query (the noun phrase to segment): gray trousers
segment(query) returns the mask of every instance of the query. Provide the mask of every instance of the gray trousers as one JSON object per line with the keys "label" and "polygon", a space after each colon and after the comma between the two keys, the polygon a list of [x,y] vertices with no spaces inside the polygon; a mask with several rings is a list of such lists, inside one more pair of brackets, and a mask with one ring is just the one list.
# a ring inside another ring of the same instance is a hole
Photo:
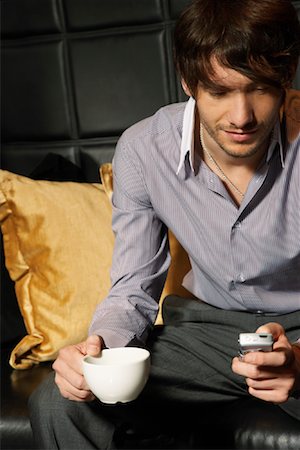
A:
{"label": "gray trousers", "polygon": [[[185,299],[185,308],[181,306],[182,300],[177,297],[166,298],[168,307],[164,316],[165,325],[154,329],[148,341],[147,346],[151,353],[151,374],[146,387],[138,399],[131,403],[110,406],[101,404],[98,400],[88,403],[83,403],[64,399],[60,394],[51,375],[32,395],[29,403],[32,427],[38,448],[51,449],[109,449],[118,448],[124,432],[129,433],[131,429],[137,430],[144,436],[163,433],[172,435],[187,426],[197,422],[197,418],[208,405],[215,405],[219,408],[244,397],[249,397],[244,379],[231,371],[231,359],[238,354],[238,333],[243,332],[253,332],[264,323],[275,321],[282,324],[290,340],[293,341],[300,337],[300,311],[275,317],[243,312],[224,311],[192,299]],[[300,401],[292,399],[282,406],[289,413],[300,420]]]}

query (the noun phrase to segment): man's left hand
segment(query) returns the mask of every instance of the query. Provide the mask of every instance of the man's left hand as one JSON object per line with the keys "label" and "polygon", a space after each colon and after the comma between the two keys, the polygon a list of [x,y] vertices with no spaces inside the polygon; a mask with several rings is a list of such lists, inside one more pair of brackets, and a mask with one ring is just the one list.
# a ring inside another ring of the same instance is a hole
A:
{"label": "man's left hand", "polygon": [[272,333],[274,341],[273,351],[269,352],[250,352],[242,357],[235,357],[232,361],[232,370],[237,374],[245,377],[248,388],[248,392],[253,396],[263,400],[275,403],[281,403],[286,402],[291,394],[295,390],[299,390],[300,380],[300,352],[294,348],[287,338],[284,328],[278,323],[271,322],[260,327],[255,331],[258,333]]}

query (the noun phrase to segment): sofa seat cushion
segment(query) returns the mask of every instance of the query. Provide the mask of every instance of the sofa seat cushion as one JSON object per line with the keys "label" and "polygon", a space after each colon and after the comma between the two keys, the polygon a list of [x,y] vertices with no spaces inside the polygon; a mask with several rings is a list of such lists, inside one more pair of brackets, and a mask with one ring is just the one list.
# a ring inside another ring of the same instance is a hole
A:
{"label": "sofa seat cushion", "polygon": [[30,395],[33,391],[48,375],[51,371],[51,363],[43,363],[25,371],[14,370],[8,363],[11,351],[10,347],[1,350],[1,431],[0,435],[1,439],[0,448],[5,449],[33,449],[34,447],[32,432],[29,419],[27,402]]}

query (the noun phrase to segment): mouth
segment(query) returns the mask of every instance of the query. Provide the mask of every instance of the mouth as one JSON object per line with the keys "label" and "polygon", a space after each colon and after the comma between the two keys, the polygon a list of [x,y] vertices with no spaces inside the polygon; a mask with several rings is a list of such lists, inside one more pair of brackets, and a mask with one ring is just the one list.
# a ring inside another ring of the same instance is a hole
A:
{"label": "mouth", "polygon": [[232,141],[237,142],[245,142],[250,141],[257,132],[259,130],[255,129],[252,129],[254,130],[248,130],[244,132],[242,131],[238,131],[224,130],[224,131],[226,134]]}

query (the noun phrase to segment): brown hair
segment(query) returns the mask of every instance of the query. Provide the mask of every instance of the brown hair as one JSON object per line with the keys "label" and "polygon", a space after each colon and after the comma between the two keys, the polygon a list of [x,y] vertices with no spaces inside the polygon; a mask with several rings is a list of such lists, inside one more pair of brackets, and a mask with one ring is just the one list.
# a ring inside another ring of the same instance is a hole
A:
{"label": "brown hair", "polygon": [[296,12],[290,0],[194,0],[182,14],[175,28],[174,43],[175,64],[180,75],[194,96],[200,84],[207,88],[214,87],[213,77],[214,72],[211,64],[213,55],[221,65],[233,69],[246,76],[255,82],[273,86],[280,89],[289,87],[295,75],[300,51],[300,27]]}

